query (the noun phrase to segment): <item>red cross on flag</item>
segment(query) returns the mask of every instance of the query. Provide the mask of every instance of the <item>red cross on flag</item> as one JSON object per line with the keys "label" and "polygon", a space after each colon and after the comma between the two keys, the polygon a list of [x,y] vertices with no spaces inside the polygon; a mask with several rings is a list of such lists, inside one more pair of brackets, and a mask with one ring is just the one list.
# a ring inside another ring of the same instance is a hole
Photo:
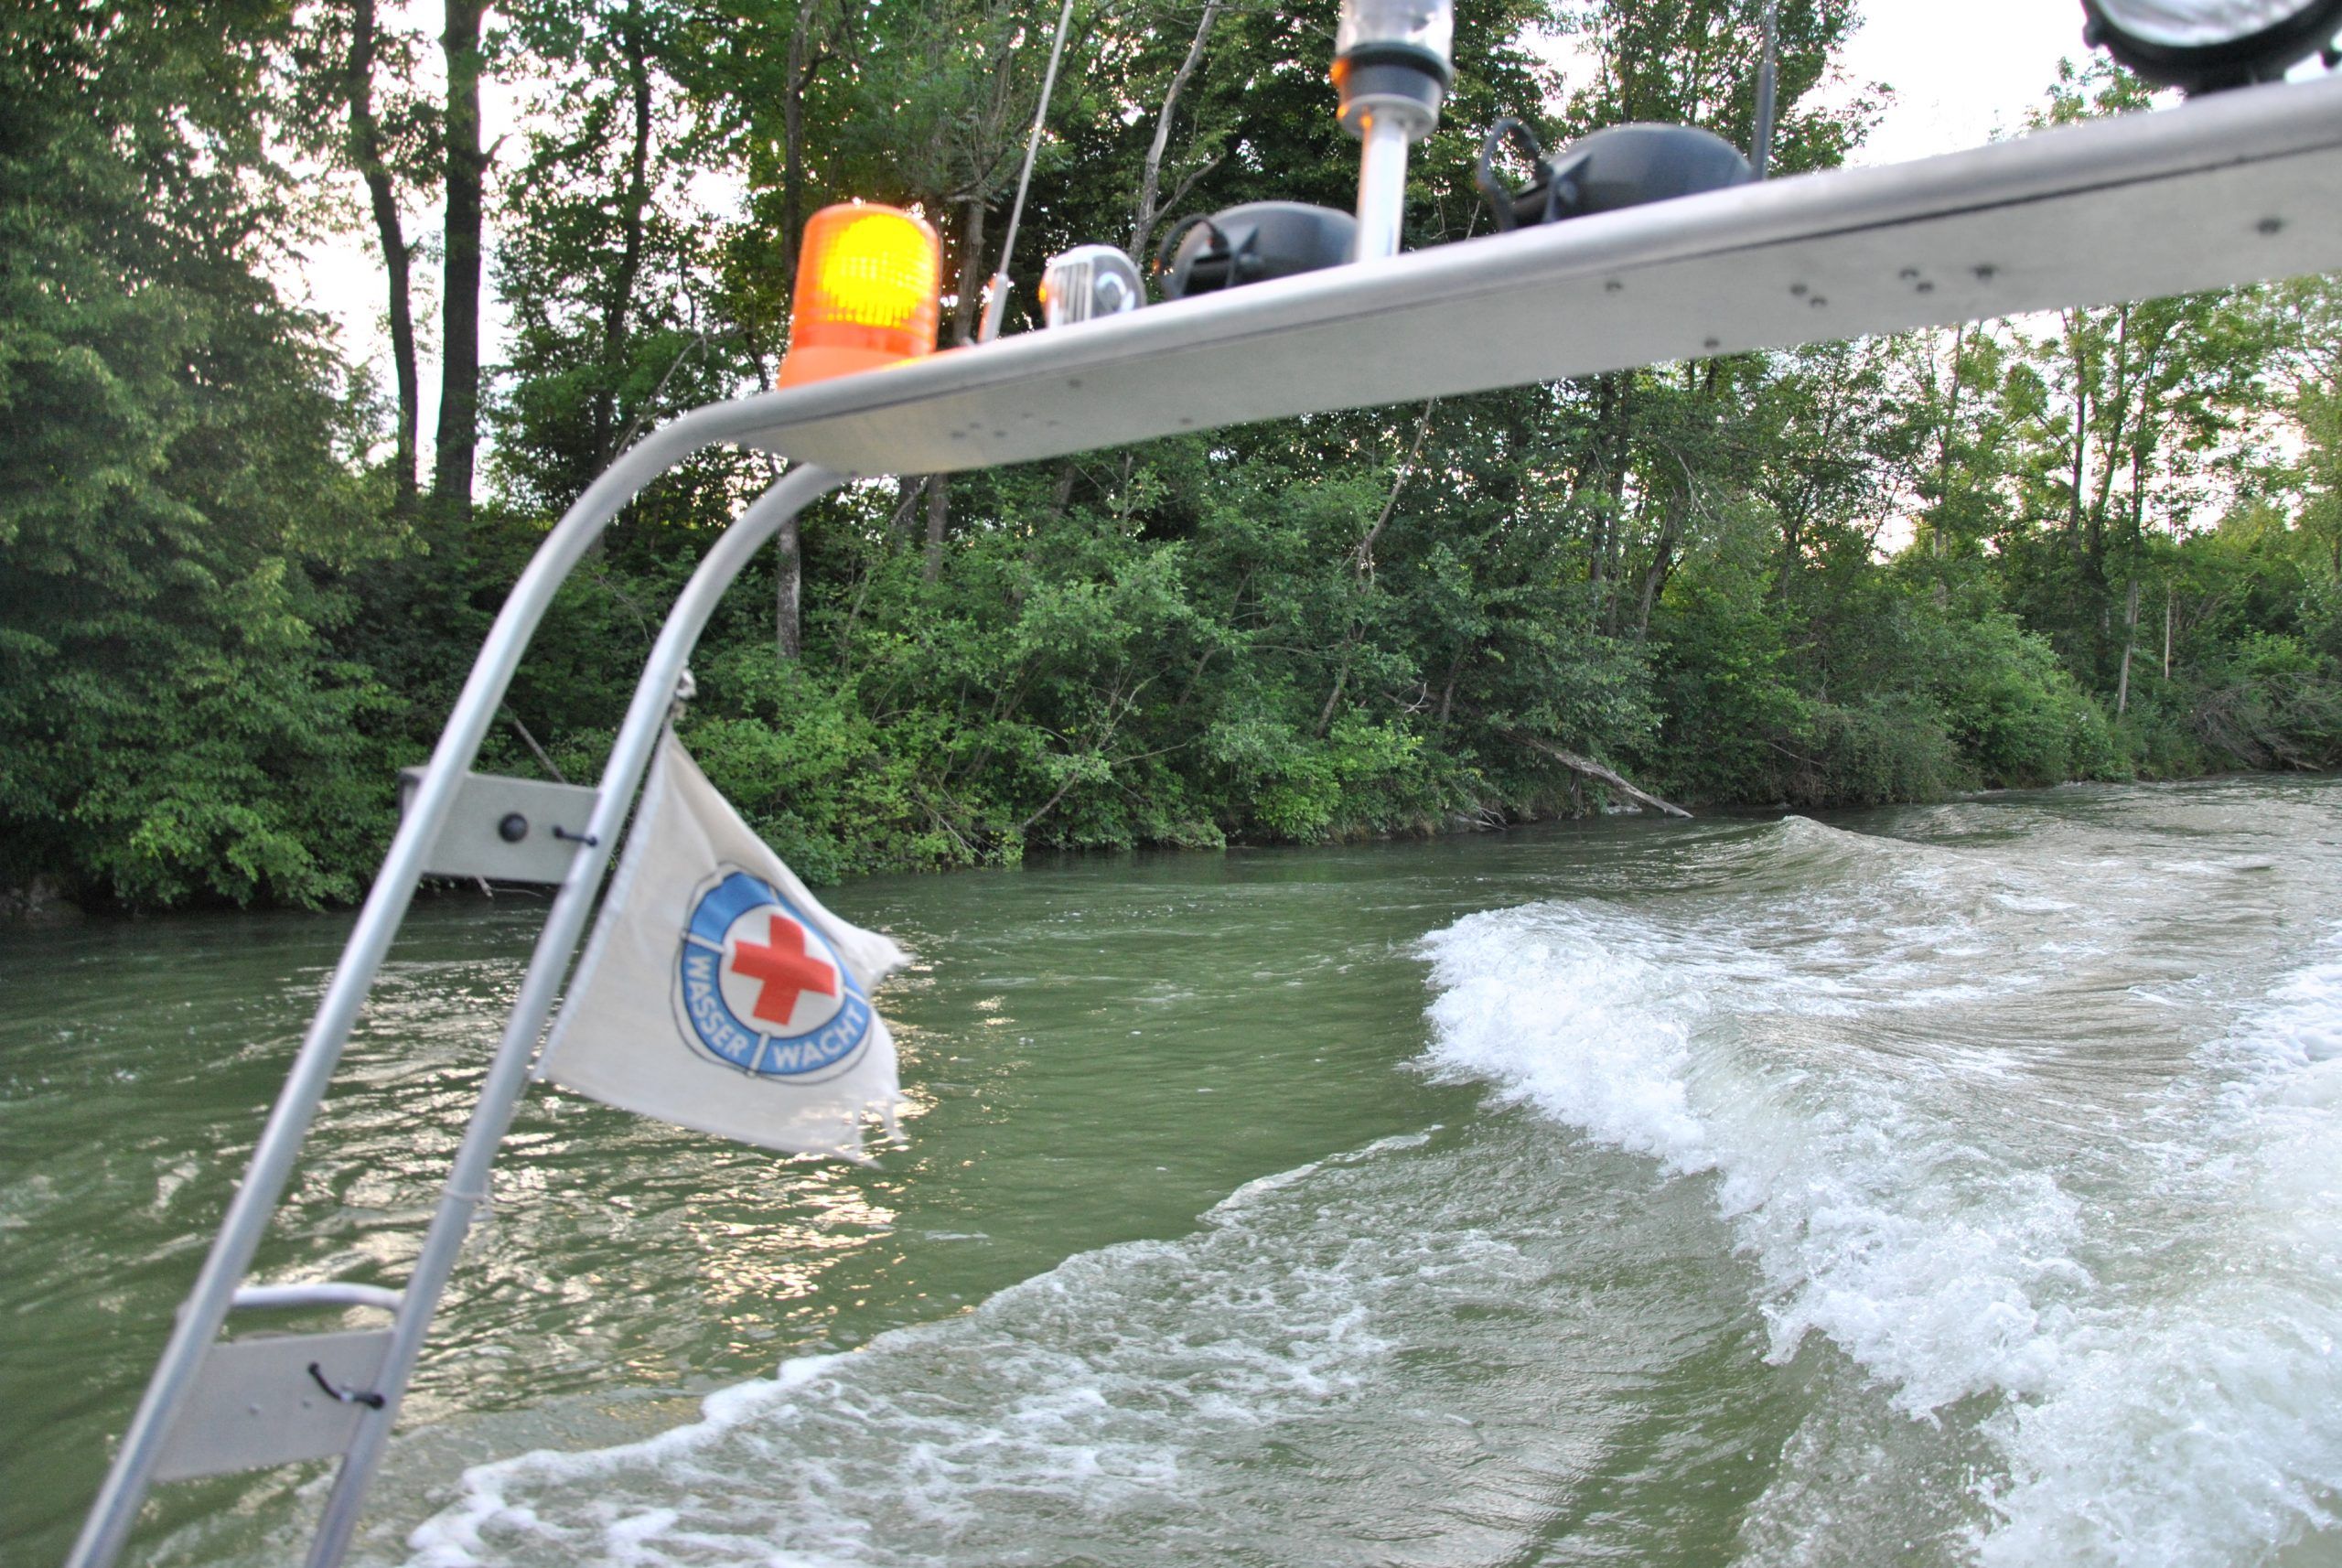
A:
{"label": "red cross on flag", "polygon": [[750,1017],[785,1026],[791,1025],[808,995],[834,998],[840,994],[838,965],[808,951],[809,934],[802,923],[776,909],[769,917],[767,938],[763,942],[742,941],[734,950],[730,962],[733,973],[755,983],[756,990],[747,1007]]}
{"label": "red cross on flag", "polygon": [[774,1149],[859,1158],[862,1127],[874,1113],[892,1134],[898,1091],[893,1038],[871,1004],[870,989],[906,957],[889,938],[848,924],[823,908],[714,789],[671,731],[663,738],[603,909],[539,1066],[537,1074],[621,1108]]}

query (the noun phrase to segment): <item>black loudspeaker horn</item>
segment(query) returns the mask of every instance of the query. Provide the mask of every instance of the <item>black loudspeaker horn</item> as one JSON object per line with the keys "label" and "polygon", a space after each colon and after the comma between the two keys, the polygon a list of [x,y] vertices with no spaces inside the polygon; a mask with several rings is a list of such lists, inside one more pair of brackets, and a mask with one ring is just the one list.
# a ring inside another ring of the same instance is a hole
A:
{"label": "black loudspeaker horn", "polygon": [[[1515,119],[1499,120],[1485,139],[1476,177],[1500,231],[1608,211],[1746,183],[1755,177],[1747,160],[1724,138],[1692,126],[1630,123],[1589,134],[1548,158],[1530,128]],[[1509,141],[1525,155],[1534,172],[1529,185],[1517,191],[1505,188],[1493,165],[1499,150]]]}
{"label": "black loudspeaker horn", "polygon": [[1349,261],[1357,225],[1351,214],[1302,203],[1273,201],[1246,204],[1184,220],[1166,235],[1155,260],[1166,296],[1173,299],[1308,272]]}

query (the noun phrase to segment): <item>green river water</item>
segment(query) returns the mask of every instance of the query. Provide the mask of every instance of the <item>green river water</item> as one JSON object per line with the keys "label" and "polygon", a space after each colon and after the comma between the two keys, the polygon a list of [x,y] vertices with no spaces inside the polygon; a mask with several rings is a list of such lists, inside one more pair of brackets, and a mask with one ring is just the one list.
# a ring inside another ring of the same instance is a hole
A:
{"label": "green river water", "polygon": [[[493,1199],[436,1326],[357,1555],[370,1564],[731,1564],[2342,1563],[2342,780],[2062,789],[1811,820],[1611,821],[1428,843],[1059,860],[1012,872],[855,882],[831,902],[918,955],[879,994],[904,1058],[907,1143],[867,1169],[783,1160],[536,1089],[505,1145]],[[200,916],[0,932],[0,1563],[53,1564],[69,1542],[348,929],[348,915]],[[400,1283],[544,906],[533,897],[420,902],[350,1050],[256,1276]],[[292,1560],[320,1494],[315,1468],[164,1487],[136,1541],[138,1562],[228,1566]],[[365,1326],[357,1312],[284,1326]]]}

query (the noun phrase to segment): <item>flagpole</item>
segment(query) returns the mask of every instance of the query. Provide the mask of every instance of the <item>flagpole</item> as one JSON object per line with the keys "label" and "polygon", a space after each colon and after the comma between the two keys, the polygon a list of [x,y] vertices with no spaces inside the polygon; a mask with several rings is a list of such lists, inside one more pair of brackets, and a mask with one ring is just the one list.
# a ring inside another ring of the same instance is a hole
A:
{"label": "flagpole", "polygon": [[494,1157],[527,1083],[529,1067],[601,880],[700,632],[724,594],[758,549],[807,505],[845,482],[846,477],[810,464],[794,469],[751,504],[705,556],[673,605],[643,671],[601,779],[582,849],[557,893],[443,1190],[440,1205],[405,1287],[377,1386],[384,1402],[370,1414],[346,1455],[307,1556],[308,1568],[334,1568],[347,1549],[436,1305],[486,1190]]}

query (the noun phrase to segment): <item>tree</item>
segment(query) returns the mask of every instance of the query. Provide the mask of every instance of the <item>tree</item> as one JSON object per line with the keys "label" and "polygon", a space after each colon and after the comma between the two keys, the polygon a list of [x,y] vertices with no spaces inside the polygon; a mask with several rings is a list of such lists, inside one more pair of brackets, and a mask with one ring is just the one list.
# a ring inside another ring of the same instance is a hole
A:
{"label": "tree", "polygon": [[365,190],[377,248],[382,259],[396,403],[392,451],[396,504],[402,514],[412,511],[418,496],[420,377],[412,280],[414,244],[406,236],[401,197],[423,188],[438,156],[439,123],[435,107],[413,91],[420,40],[407,28],[382,23],[376,0],[348,0],[348,5],[319,5],[296,14],[292,50],[292,99],[283,124],[304,151],[357,173]]}
{"label": "tree", "polygon": [[479,86],[485,69],[483,26],[489,8],[484,0],[446,0],[441,44],[446,77],[444,112],[445,212],[442,301],[442,382],[435,450],[432,504],[444,516],[464,522],[470,517],[480,415],[480,295],[482,274],[483,188],[489,156],[481,145]]}
{"label": "tree", "polygon": [[389,772],[364,733],[388,697],[363,668],[334,656],[327,634],[349,613],[336,575],[399,548],[400,533],[353,465],[375,432],[309,320],[285,307],[258,269],[270,234],[290,224],[265,136],[266,59],[287,40],[274,7],[233,4],[130,12],[97,8],[13,13],[0,27],[0,389],[11,429],[0,460],[0,882],[53,877],[81,897],[156,905],[203,897],[307,902],[350,896],[379,832]]}

